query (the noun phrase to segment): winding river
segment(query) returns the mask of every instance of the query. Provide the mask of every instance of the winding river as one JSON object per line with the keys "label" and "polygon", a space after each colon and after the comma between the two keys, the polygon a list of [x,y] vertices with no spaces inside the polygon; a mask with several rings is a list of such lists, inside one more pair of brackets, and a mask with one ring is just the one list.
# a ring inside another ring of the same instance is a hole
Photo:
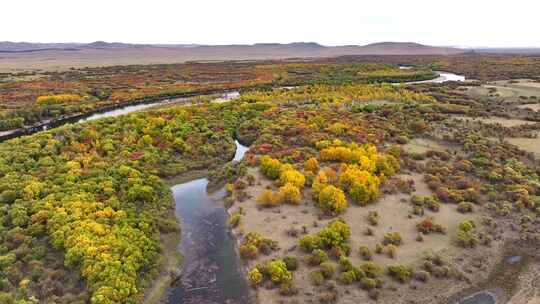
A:
{"label": "winding river", "polygon": [[[181,242],[178,249],[183,255],[182,276],[168,291],[166,296],[168,303],[175,304],[247,303],[249,289],[240,267],[240,262],[235,247],[235,242],[229,231],[227,222],[228,216],[222,201],[225,192],[223,188],[212,193],[207,192],[208,179],[202,178],[172,186],[172,190],[176,207],[176,216],[181,224]],[[0,141],[6,139],[41,131],[67,123],[82,123],[101,118],[118,116],[159,106],[180,103],[185,104],[189,103],[189,97],[184,98],[167,99],[125,106],[89,115],[79,119],[67,119],[62,121],[45,123],[16,134],[5,136],[0,131]],[[465,76],[444,72],[437,72],[440,76],[431,80],[409,83],[424,83],[428,82],[441,83],[448,81],[465,81]],[[216,103],[225,102],[241,96],[238,91],[232,91],[223,94],[211,101]],[[236,152],[232,161],[240,161],[248,149],[236,141]],[[479,301],[469,302],[465,300],[461,303],[491,303]]]}
{"label": "winding river", "polygon": [[[176,215],[181,225],[182,234],[179,249],[184,257],[182,268],[182,276],[168,291],[168,303],[175,304],[248,303],[248,287],[245,279],[240,269],[240,261],[235,249],[235,242],[229,231],[227,221],[228,217],[222,201],[225,192],[223,188],[212,193],[207,192],[208,181],[205,177],[173,186],[172,191],[176,206]],[[240,161],[243,157],[248,148],[236,141],[236,150],[233,161]]]}

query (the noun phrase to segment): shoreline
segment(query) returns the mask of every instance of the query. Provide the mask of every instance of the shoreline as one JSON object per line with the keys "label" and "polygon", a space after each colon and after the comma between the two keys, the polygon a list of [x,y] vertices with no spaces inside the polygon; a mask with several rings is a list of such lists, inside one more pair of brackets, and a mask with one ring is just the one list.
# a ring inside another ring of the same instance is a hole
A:
{"label": "shoreline", "polygon": [[[155,304],[164,303],[167,290],[175,282],[181,278],[183,271],[183,254],[178,249],[182,239],[181,236],[182,232],[181,224],[176,214],[176,203],[173,195],[171,203],[172,204],[166,219],[174,220],[177,225],[177,230],[170,232],[160,232],[160,243],[163,247],[163,251],[159,258],[165,258],[158,270],[158,275],[150,280],[150,284],[144,289],[143,296],[144,299],[142,303],[147,304]],[[210,170],[207,166],[205,169],[195,168],[172,177],[161,178],[168,186],[172,193],[172,187],[200,179],[207,178]],[[233,161],[235,151],[225,160],[222,160],[216,165],[221,166]],[[238,258],[239,254],[236,238],[231,234],[235,241],[235,252]],[[214,188],[210,193],[219,190]],[[226,208],[225,212],[229,215]],[[230,228],[228,233],[231,233]]]}

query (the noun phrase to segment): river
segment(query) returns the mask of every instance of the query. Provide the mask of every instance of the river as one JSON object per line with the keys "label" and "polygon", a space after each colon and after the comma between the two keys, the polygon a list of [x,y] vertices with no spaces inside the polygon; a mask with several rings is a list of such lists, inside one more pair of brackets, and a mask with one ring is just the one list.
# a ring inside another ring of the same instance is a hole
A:
{"label": "river", "polygon": [[[75,118],[71,117],[62,118],[55,121],[46,121],[31,127],[4,131],[0,131],[0,142],[9,139],[42,131],[63,125],[67,123],[81,123],[102,118],[118,116],[159,106],[184,103],[188,104],[191,97],[183,97],[185,98],[166,99],[146,102],[118,107],[113,109],[88,115],[82,114],[76,114]],[[440,75],[436,78],[429,80],[413,82],[405,82],[405,84],[426,83],[443,83],[449,81],[465,81],[465,76],[455,74],[441,71],[435,71]],[[220,97],[213,98],[212,102],[219,103],[229,101],[240,96],[240,91],[231,91],[222,93]],[[286,86],[285,89],[292,89],[295,87]],[[410,67],[402,66],[400,68],[405,69]]]}
{"label": "river", "polygon": [[[176,216],[181,225],[182,234],[179,249],[184,257],[182,268],[182,277],[169,289],[167,299],[170,304],[248,303],[248,285],[240,269],[240,261],[235,248],[235,241],[229,231],[227,213],[223,205],[222,199],[225,193],[224,188],[211,193],[207,192],[208,179],[202,178],[173,186],[172,191],[176,206]],[[236,141],[236,151],[233,161],[240,161],[248,149]]]}

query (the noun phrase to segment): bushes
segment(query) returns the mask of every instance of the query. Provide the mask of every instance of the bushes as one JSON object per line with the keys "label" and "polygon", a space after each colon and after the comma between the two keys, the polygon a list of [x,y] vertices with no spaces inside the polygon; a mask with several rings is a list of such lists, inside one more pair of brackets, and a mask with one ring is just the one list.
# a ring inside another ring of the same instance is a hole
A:
{"label": "bushes", "polygon": [[415,271],[412,276],[413,276],[413,278],[417,280],[422,282],[426,282],[429,280],[430,276],[429,272],[421,270],[419,271]]}
{"label": "bushes", "polygon": [[271,250],[275,250],[277,247],[277,242],[271,240],[263,237],[259,233],[250,232],[245,236],[243,241],[239,249],[241,257],[245,259],[254,259],[258,257],[259,252],[262,252],[264,254],[269,254]]}
{"label": "bushes", "polygon": [[429,234],[433,232],[444,234],[446,233],[446,229],[439,224],[434,223],[433,218],[429,217],[417,223],[417,229],[424,234]]}
{"label": "bushes", "polygon": [[82,97],[76,94],[59,94],[57,95],[49,95],[39,96],[36,100],[36,104],[39,105],[51,105],[55,104],[74,103],[80,102],[83,100]]}
{"label": "bushes", "polygon": [[360,169],[360,167],[356,165],[344,165],[341,170],[342,172],[339,178],[339,184],[349,195],[354,202],[359,205],[364,206],[374,201],[379,195],[380,178],[365,170]]}
{"label": "bushes", "polygon": [[391,244],[390,244],[386,246],[387,254],[388,252],[389,257],[393,259],[396,258],[397,254],[397,247],[395,245]]}
{"label": "bushes", "polygon": [[440,208],[440,204],[438,200],[432,196],[421,196],[413,195],[411,198],[411,203],[415,206],[426,208],[432,211],[437,212],[438,212]]}
{"label": "bushes", "polygon": [[367,277],[363,277],[365,278],[361,278],[360,282],[361,288],[365,289],[366,290],[370,290],[374,289],[377,285],[377,281],[375,279]]}
{"label": "bushes", "polygon": [[388,232],[384,235],[383,242],[381,242],[385,245],[392,244],[398,246],[402,244],[402,238],[400,233],[398,232]]}
{"label": "bushes", "polygon": [[328,279],[333,277],[335,272],[335,269],[334,265],[330,262],[324,262],[320,264],[320,270],[322,274],[325,279]]}
{"label": "bushes", "polygon": [[[287,265],[284,261],[280,259],[271,260],[261,265],[259,265],[251,269],[248,273],[248,280],[252,286],[258,286],[266,279],[270,280],[273,284],[290,284],[293,278],[292,272],[287,269]],[[292,286],[287,286],[288,289],[292,288]]]}
{"label": "bushes", "polygon": [[348,242],[351,234],[349,226],[341,220],[334,220],[315,235],[306,235],[299,240],[300,247],[306,252],[312,253],[311,252],[317,249],[328,250],[333,249],[337,249],[347,254],[349,251]]}
{"label": "bushes", "polygon": [[316,235],[306,235],[299,240],[299,244],[300,248],[306,252],[311,252],[316,249],[320,247],[320,238]]}
{"label": "bushes", "polygon": [[279,188],[277,195],[277,201],[282,204],[284,203],[287,204],[299,205],[301,202],[301,194],[299,188],[293,185],[293,184],[288,183],[283,186]]}
{"label": "bushes", "polygon": [[352,264],[348,258],[344,256],[341,256],[339,259],[339,264],[342,272],[348,271],[353,269],[354,268]]}
{"label": "bushes", "polygon": [[315,249],[311,254],[311,255],[309,258],[309,264],[313,266],[315,266],[320,265],[320,264],[329,260],[328,255],[323,250],[319,249]]}
{"label": "bushes", "polygon": [[350,270],[348,271],[342,272],[341,275],[340,279],[342,283],[346,284],[350,284],[358,279],[354,270]]}
{"label": "bushes", "polygon": [[332,185],[328,185],[323,188],[319,194],[318,199],[319,207],[327,213],[332,214],[338,214],[344,212],[348,205],[347,201],[344,194],[342,190]]}
{"label": "bushes", "polygon": [[263,279],[263,275],[262,274],[257,267],[253,268],[248,272],[248,279],[249,283],[253,286],[257,286],[261,284]]}
{"label": "bushes", "polygon": [[393,265],[388,267],[388,271],[389,275],[393,277],[399,281],[403,283],[409,281],[412,274],[412,270],[410,267],[403,265]]}
{"label": "bushes", "polygon": [[263,190],[263,191],[257,199],[257,203],[264,207],[273,207],[278,206],[282,204],[291,204],[296,205],[300,204],[302,199],[300,190],[295,186],[291,184],[286,184],[279,188],[277,193],[272,191],[273,190],[267,189]]}
{"label": "bushes", "polygon": [[285,282],[290,282],[292,279],[292,274],[287,268],[286,263],[281,260],[273,260],[275,261],[270,261],[267,266],[267,270],[269,275],[272,282],[279,284]]}
{"label": "bushes", "polygon": [[457,234],[457,244],[463,247],[473,247],[478,243],[478,239],[476,235],[474,234],[475,226],[474,222],[470,220],[466,221],[464,221],[459,224]]}
{"label": "bushes", "polygon": [[280,161],[272,158],[268,156],[262,156],[259,160],[261,170],[264,175],[268,178],[273,180],[278,178],[281,172],[281,167],[282,165]]}
{"label": "bushes", "polygon": [[229,219],[229,226],[233,227],[234,228],[238,226],[241,220],[242,216],[243,215],[239,212],[235,212]]}
{"label": "bushes", "polygon": [[314,157],[312,157],[310,158],[304,162],[304,170],[307,171],[311,172],[316,175],[319,170],[319,164],[316,158]]}
{"label": "bushes", "polygon": [[374,226],[376,226],[378,224],[379,216],[378,212],[376,211],[369,211],[367,218],[369,223]]}
{"label": "bushes", "polygon": [[278,186],[283,186],[289,184],[297,188],[301,189],[304,187],[305,183],[305,178],[303,174],[287,165],[283,165],[277,182]]}
{"label": "bushes", "polygon": [[365,260],[371,260],[372,258],[372,254],[370,250],[367,246],[363,245],[359,247],[359,253],[361,257]]}
{"label": "bushes", "polygon": [[287,256],[283,258],[283,262],[285,263],[288,270],[293,271],[297,270],[298,266],[298,261],[296,257],[288,256]]}
{"label": "bushes", "polygon": [[345,222],[341,220],[334,220],[331,222],[317,234],[320,239],[320,244],[321,248],[325,249],[340,248],[347,253],[349,251],[348,244],[351,234],[349,226]]}
{"label": "bushes", "polygon": [[460,202],[457,207],[458,212],[463,213],[468,213],[473,212],[473,204],[469,202]]}
{"label": "bushes", "polygon": [[257,203],[258,203],[262,206],[267,207],[271,207],[279,205],[280,202],[277,196],[273,191],[269,189],[265,189],[257,199]]}
{"label": "bushes", "polygon": [[318,286],[323,284],[325,279],[323,272],[320,270],[316,270],[309,273],[309,278],[310,280],[313,284]]}

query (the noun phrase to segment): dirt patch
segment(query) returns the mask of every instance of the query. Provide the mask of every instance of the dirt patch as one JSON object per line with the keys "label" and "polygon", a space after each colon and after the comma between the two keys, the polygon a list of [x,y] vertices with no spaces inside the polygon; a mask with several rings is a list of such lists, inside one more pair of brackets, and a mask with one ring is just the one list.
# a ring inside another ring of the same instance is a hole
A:
{"label": "dirt patch", "polygon": [[404,145],[402,147],[406,152],[411,153],[419,153],[417,154],[425,153],[428,151],[444,151],[451,148],[450,146],[444,145],[434,140],[423,138],[414,138]]}
{"label": "dirt patch", "polygon": [[[410,195],[402,194],[384,195],[376,204],[363,207],[352,204],[341,217],[350,227],[352,236],[350,243],[352,252],[349,258],[354,266],[365,262],[358,253],[358,246],[366,245],[373,251],[377,243],[381,242],[385,233],[391,231],[397,231],[401,233],[403,240],[397,251],[397,257],[393,259],[385,254],[373,254],[373,260],[381,266],[396,264],[415,264],[421,260],[424,252],[440,252],[452,257],[459,249],[451,245],[459,222],[466,219],[473,219],[477,215],[465,215],[457,212],[455,205],[442,205],[438,213],[426,211],[426,216],[433,217],[434,221],[447,228],[447,234],[427,234],[422,242],[415,241],[418,234],[416,223],[425,217],[408,217],[412,207],[409,202]],[[275,290],[262,287],[257,290],[259,303],[316,303],[316,297],[321,293],[321,287],[313,286],[308,274],[316,268],[307,264],[308,255],[302,252],[297,246],[302,233],[297,237],[290,236],[287,231],[293,229],[313,234],[329,223],[332,219],[319,217],[320,211],[311,200],[309,191],[304,190],[304,202],[301,206],[284,205],[273,208],[259,208],[255,200],[267,186],[273,187],[272,183],[260,175],[257,169],[252,168],[248,171],[256,177],[256,185],[246,189],[249,199],[241,203],[237,202],[229,210],[230,214],[242,208],[244,213],[240,225],[232,232],[239,238],[245,233],[256,232],[279,243],[279,249],[266,256],[262,256],[255,260],[246,262],[246,268],[250,268],[263,261],[274,258],[281,258],[288,255],[298,257],[300,262],[298,270],[294,272],[294,283],[301,292],[296,296],[284,298]],[[340,295],[337,303],[370,303],[367,292],[359,288],[338,283],[336,289]],[[402,179],[413,179],[416,189],[412,194],[427,195],[432,194],[419,173],[407,175],[404,174],[397,176]],[[377,211],[380,216],[377,226],[370,226],[367,221],[368,211]],[[383,297],[379,302],[386,303],[396,303],[393,296],[388,298]],[[368,226],[373,229],[373,235],[367,236],[365,232]],[[386,289],[383,293],[392,292]],[[390,278],[384,279],[391,282]]]}
{"label": "dirt patch", "polygon": [[510,119],[498,117],[478,118],[479,117],[474,117],[476,118],[459,115],[452,115],[452,118],[459,119],[467,121],[475,121],[480,122],[486,124],[499,124],[503,126],[504,127],[513,127],[522,125],[535,124],[536,122],[518,119]]}
{"label": "dirt patch", "polygon": [[540,104],[526,104],[522,105],[519,105],[518,108],[525,109],[529,109],[533,111],[540,111]]}

